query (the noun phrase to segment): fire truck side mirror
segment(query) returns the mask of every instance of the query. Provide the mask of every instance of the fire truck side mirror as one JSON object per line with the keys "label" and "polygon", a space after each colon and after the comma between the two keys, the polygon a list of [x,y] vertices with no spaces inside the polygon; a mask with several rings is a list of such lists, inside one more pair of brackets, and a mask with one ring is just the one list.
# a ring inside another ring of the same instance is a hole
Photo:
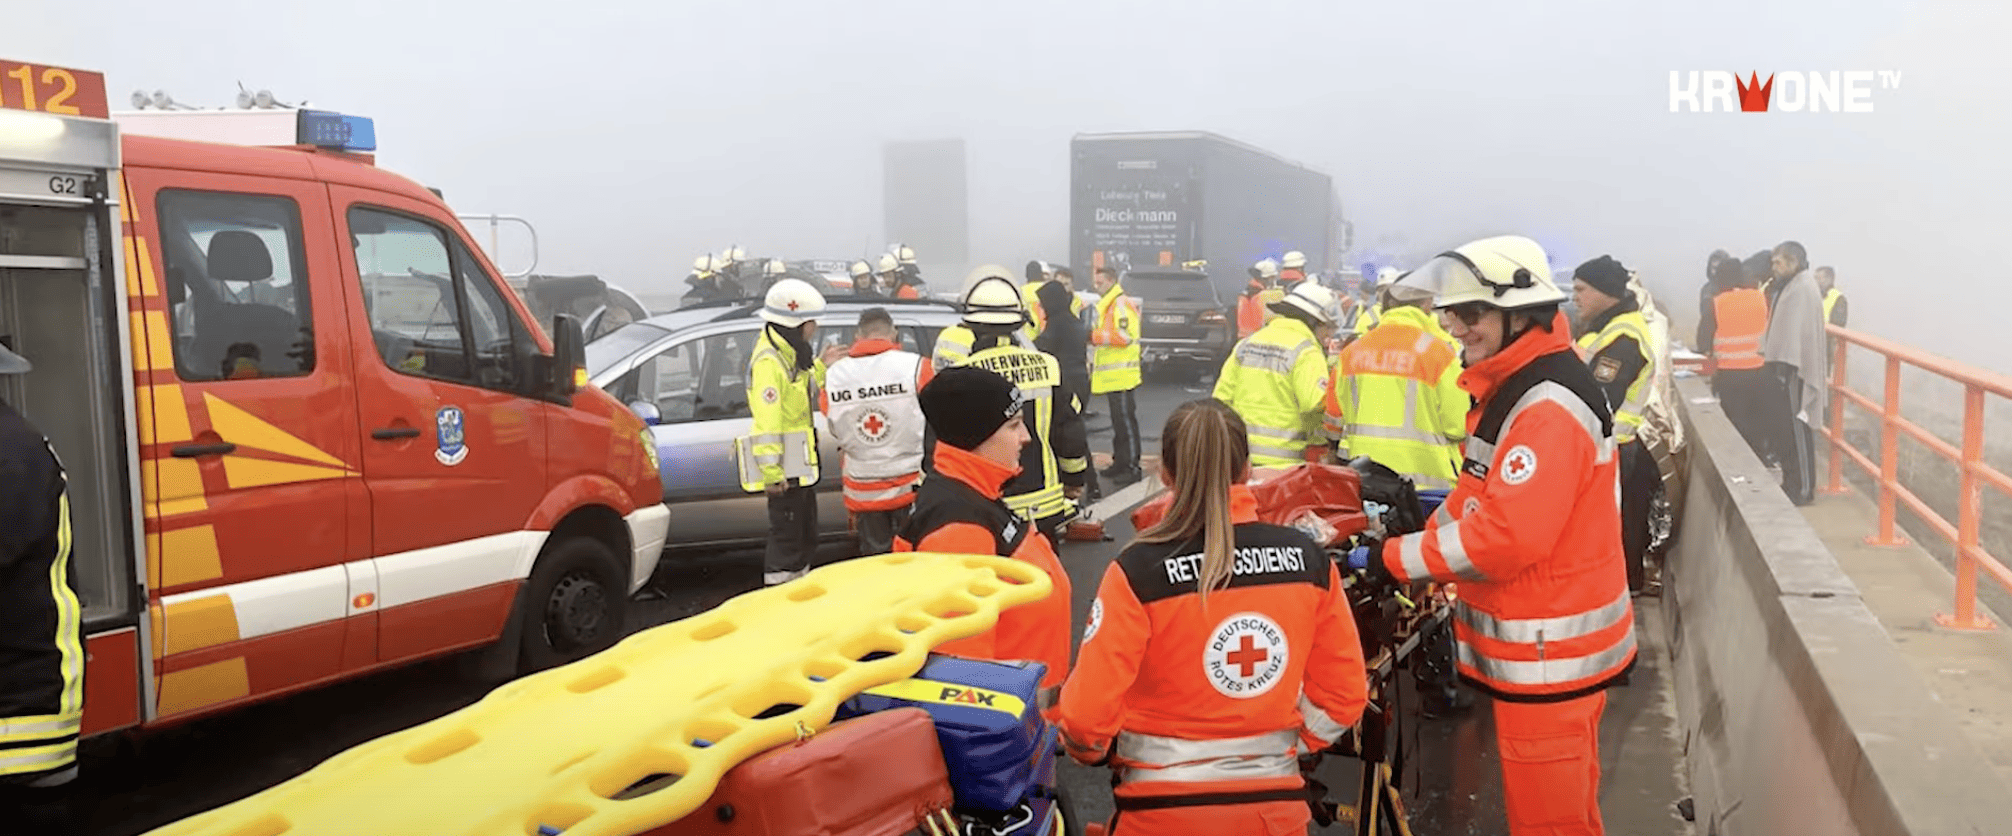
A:
{"label": "fire truck side mirror", "polygon": [[552,333],[554,352],[549,367],[548,392],[557,397],[568,397],[588,383],[584,352],[584,335],[582,325],[576,317],[566,314],[554,315]]}

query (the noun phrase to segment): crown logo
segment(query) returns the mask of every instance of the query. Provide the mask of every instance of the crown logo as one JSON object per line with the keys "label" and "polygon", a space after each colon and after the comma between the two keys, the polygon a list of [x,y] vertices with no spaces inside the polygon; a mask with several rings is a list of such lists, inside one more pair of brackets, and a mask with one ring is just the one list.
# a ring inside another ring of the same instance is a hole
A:
{"label": "crown logo", "polygon": [[1743,112],[1766,112],[1769,107],[1773,77],[1772,73],[1765,84],[1760,83],[1757,73],[1751,73],[1749,80],[1742,80],[1734,75],[1740,101],[1740,107]]}

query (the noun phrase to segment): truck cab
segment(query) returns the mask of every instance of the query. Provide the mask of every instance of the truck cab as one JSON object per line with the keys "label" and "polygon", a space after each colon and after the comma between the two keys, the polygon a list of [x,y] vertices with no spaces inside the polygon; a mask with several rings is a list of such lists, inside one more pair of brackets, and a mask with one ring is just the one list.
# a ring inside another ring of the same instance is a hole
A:
{"label": "truck cab", "polygon": [[194,112],[127,119],[106,112],[102,77],[76,70],[19,65],[82,90],[72,111],[0,111],[0,336],[36,366],[27,376],[0,379],[0,393],[48,436],[69,474],[75,546],[72,561],[87,646],[84,733],[187,720],[430,656],[486,647],[483,667],[496,674],[550,666],[606,647],[621,635],[625,602],[652,574],[669,524],[646,427],[622,405],[585,382],[583,337],[576,319],[557,316],[548,338],[445,204],[429,190],[373,165],[374,125],[358,117],[316,111]]}

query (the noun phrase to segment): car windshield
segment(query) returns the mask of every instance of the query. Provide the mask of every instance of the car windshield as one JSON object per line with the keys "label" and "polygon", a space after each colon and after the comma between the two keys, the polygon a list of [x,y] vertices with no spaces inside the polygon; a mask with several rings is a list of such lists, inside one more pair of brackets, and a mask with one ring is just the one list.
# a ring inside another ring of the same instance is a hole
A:
{"label": "car windshield", "polygon": [[628,357],[646,346],[671,333],[666,329],[646,323],[634,322],[606,334],[586,344],[585,349],[586,364],[590,376],[598,376],[601,372]]}
{"label": "car windshield", "polygon": [[1205,276],[1189,274],[1133,274],[1125,280],[1125,291],[1148,302],[1212,302],[1216,300],[1214,292]]}

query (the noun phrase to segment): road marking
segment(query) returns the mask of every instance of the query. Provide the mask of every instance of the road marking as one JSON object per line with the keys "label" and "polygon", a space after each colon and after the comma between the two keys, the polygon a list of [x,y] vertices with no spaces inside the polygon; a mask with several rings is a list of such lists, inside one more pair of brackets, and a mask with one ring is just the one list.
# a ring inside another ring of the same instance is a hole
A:
{"label": "road marking", "polygon": [[1144,479],[1106,497],[1102,500],[1085,509],[1084,518],[1094,520],[1110,520],[1123,514],[1131,508],[1148,500],[1166,488],[1158,477],[1157,473],[1151,473]]}

